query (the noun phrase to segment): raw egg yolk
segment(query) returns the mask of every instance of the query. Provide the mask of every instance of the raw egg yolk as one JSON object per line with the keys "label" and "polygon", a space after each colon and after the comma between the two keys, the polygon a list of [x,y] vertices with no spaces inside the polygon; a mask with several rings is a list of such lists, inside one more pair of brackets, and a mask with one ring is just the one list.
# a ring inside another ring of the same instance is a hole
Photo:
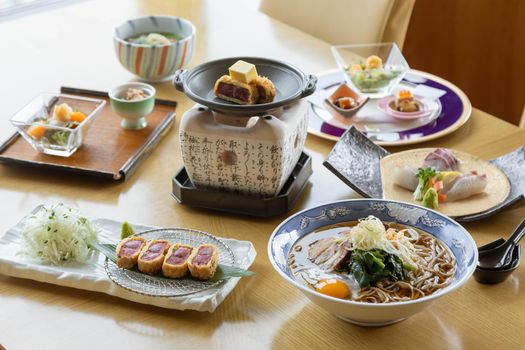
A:
{"label": "raw egg yolk", "polygon": [[346,298],[350,294],[350,290],[346,283],[338,279],[332,278],[327,279],[323,279],[318,282],[314,287],[316,291],[323,294],[337,298]]}

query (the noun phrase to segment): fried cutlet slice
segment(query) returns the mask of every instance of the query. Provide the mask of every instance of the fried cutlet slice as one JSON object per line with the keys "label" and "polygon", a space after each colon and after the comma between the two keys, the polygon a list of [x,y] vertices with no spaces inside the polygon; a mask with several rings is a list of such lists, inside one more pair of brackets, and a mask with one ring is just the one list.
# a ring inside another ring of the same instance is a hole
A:
{"label": "fried cutlet slice", "polygon": [[139,255],[147,242],[143,237],[129,237],[119,242],[116,249],[116,255],[117,259],[116,262],[119,267],[127,269],[130,269],[136,266]]}
{"label": "fried cutlet slice", "polygon": [[150,240],[143,249],[139,256],[138,261],[138,268],[141,272],[152,275],[159,273],[162,269],[163,264],[165,255],[168,250],[170,245],[167,240]]}
{"label": "fried cutlet slice", "polygon": [[193,247],[191,245],[175,243],[169,249],[165,257],[164,262],[162,266],[162,272],[165,277],[176,278],[180,278],[186,276],[188,273],[188,260],[190,256],[193,251]]}
{"label": "fried cutlet slice", "polygon": [[256,104],[258,100],[258,90],[254,83],[247,84],[239,81],[234,80],[227,75],[224,75],[216,81],[214,88],[214,92],[215,96],[228,101],[243,105]]}
{"label": "fried cutlet slice", "polygon": [[204,244],[194,248],[194,249],[188,260],[188,267],[190,272],[193,277],[202,280],[207,280],[213,277],[217,269],[218,264],[219,256],[218,250],[216,246],[212,244]]}
{"label": "fried cutlet slice", "polygon": [[274,85],[268,77],[257,76],[252,83],[257,87],[258,93],[258,98],[257,103],[268,103],[273,102],[276,94],[276,90]]}

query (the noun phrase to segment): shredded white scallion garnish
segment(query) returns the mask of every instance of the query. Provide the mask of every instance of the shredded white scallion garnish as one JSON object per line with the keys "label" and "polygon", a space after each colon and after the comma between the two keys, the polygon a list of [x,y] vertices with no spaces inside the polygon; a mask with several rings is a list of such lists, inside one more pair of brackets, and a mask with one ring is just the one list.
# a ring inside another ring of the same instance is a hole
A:
{"label": "shredded white scallion garnish", "polygon": [[35,214],[27,218],[21,233],[21,249],[20,254],[39,260],[44,263],[58,264],[64,261],[71,260],[82,262],[87,262],[90,252],[89,243],[98,240],[98,229],[85,217],[76,209],[68,207],[61,203],[48,207],[44,207]]}
{"label": "shredded white scallion garnish", "polygon": [[414,247],[402,230],[397,232],[391,231],[387,231],[381,220],[371,215],[366,218],[360,219],[358,225],[353,227],[338,240],[342,241],[346,241],[351,243],[353,249],[367,250],[380,249],[392,254],[396,255],[407,265],[413,268],[417,268],[421,259],[417,254]]}

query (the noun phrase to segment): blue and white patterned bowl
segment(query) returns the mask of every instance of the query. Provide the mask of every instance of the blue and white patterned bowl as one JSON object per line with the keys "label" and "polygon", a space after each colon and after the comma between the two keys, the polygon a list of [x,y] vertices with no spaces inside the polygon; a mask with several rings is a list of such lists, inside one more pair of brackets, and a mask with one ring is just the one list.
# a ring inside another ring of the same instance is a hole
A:
{"label": "blue and white patterned bowl", "polygon": [[[478,253],[476,245],[470,234],[455,221],[435,211],[419,206],[401,202],[377,199],[358,199],[333,202],[299,212],[282,222],[274,231],[269,241],[268,248],[268,256],[273,266],[285,280],[298,288],[313,302],[330,312],[347,321],[361,325],[372,326],[380,326],[398,322],[419,312],[427,307],[434,301],[464,284],[471,276],[475,270],[478,258]],[[399,223],[420,229],[438,238],[448,246],[455,256],[457,263],[457,272],[451,284],[445,288],[429,296],[410,301],[381,304],[375,304],[339,299],[321,294],[308,287],[294,278],[288,267],[287,260],[291,247],[301,237],[326,226],[348,221],[354,221],[372,214],[383,221]]]}
{"label": "blue and white patterned bowl", "polygon": [[[194,50],[195,40],[195,26],[189,21],[182,18],[170,16],[148,16],[129,20],[116,27],[114,31],[113,41],[117,57],[122,66],[132,73],[149,82],[156,82],[170,79],[174,74],[177,69],[183,68],[187,65],[191,58]],[[128,42],[126,39],[146,33],[170,33],[178,35],[181,39],[169,45],[148,45]]]}

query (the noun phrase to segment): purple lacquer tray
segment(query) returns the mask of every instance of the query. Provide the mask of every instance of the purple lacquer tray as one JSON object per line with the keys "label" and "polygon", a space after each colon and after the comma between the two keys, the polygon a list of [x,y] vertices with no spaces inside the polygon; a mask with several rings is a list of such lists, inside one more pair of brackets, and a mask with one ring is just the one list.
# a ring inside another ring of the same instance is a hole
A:
{"label": "purple lacquer tray", "polygon": [[[382,146],[390,146],[405,145],[423,142],[441,137],[455,131],[467,121],[471,113],[471,104],[465,94],[456,86],[445,80],[433,75],[415,70],[411,70],[403,80],[401,84],[413,88],[431,88],[428,90],[441,91],[440,97],[435,97],[441,108],[437,116],[424,125],[420,125],[414,128],[409,127],[404,130],[397,130],[393,131],[386,126],[383,130],[380,123],[376,124],[377,128],[372,129],[364,125],[350,121],[348,127],[353,126],[360,130],[373,142]],[[309,133],[327,139],[337,141],[347,129],[322,117],[317,106],[311,104],[309,110]],[[317,89],[329,90],[344,82],[344,75],[338,70],[318,75]]]}

